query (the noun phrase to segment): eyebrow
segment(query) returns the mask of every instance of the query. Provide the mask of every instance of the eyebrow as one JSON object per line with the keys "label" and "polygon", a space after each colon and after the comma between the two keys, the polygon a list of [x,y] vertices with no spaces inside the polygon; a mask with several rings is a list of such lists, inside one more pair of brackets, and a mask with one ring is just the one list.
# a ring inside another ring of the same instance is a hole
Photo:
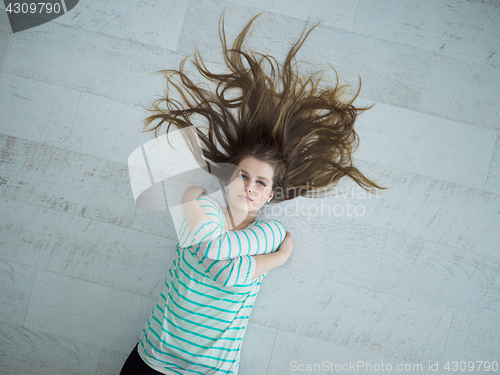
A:
{"label": "eyebrow", "polygon": [[[267,181],[268,182],[270,181],[266,178],[262,176],[257,176],[257,178],[263,179]],[[250,174],[250,173],[246,171],[241,169],[241,171],[245,173]]]}

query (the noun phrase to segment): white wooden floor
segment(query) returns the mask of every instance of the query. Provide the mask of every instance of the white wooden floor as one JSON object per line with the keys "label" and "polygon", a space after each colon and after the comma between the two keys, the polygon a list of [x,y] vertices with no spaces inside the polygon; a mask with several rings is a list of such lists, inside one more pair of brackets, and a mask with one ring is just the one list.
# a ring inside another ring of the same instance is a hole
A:
{"label": "white wooden floor", "polygon": [[[177,68],[180,61],[196,49],[213,65],[221,61],[217,20],[226,6],[226,31],[230,42],[251,18],[264,9],[247,46],[280,58],[300,35],[310,14],[310,25],[323,18],[324,22],[310,34],[298,57],[320,70],[335,66],[342,81],[356,85],[360,76],[363,82],[360,102],[376,103],[376,107],[360,116],[357,127],[361,140],[355,163],[366,176],[391,189],[370,196],[357,192],[328,198],[301,198],[281,204],[281,219],[297,244],[288,263],[267,275],[253,311],[243,347],[240,375],[276,375],[300,373],[348,374],[356,367],[358,373],[380,373],[382,363],[396,374],[499,374],[500,356],[500,2],[496,0],[254,0],[250,8],[247,1],[174,0],[142,2],[82,0],[73,10],[58,19],[29,30],[12,34],[6,12],[0,12],[0,374],[117,374],[132,349],[157,298],[173,258],[175,235],[167,211],[146,211],[135,207],[126,161],[132,151],[155,136],[151,133],[139,133],[147,113],[142,107],[163,93],[166,79],[153,71]],[[428,370],[438,362],[440,371]],[[353,186],[348,180],[338,186]]]}

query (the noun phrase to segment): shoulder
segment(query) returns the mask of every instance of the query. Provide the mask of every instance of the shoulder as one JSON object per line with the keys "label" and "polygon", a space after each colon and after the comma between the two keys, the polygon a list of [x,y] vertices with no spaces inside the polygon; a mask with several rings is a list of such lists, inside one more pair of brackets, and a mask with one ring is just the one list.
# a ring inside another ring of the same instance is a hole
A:
{"label": "shoulder", "polygon": [[203,193],[196,200],[203,204],[208,204],[212,206],[214,208],[218,210],[220,209],[220,205],[218,201],[214,198],[208,195]]}

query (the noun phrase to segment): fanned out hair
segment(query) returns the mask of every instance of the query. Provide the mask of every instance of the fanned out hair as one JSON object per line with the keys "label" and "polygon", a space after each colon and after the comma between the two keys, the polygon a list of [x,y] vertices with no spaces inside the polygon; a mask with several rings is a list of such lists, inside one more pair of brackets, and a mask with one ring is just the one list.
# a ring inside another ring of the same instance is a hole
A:
{"label": "fanned out hair", "polygon": [[[291,47],[280,72],[280,66],[274,57],[257,53],[261,58],[257,59],[254,52],[245,52],[241,48],[251,24],[263,13],[256,14],[235,39],[231,50],[227,48],[224,26],[224,10],[219,21],[219,35],[222,43],[224,60],[231,74],[217,74],[209,72],[196,49],[194,64],[203,77],[217,84],[215,92],[203,89],[191,81],[183,71],[187,57],[182,60],[179,70],[159,70],[164,73],[168,83],[172,84],[179,93],[186,106],[167,96],[155,101],[152,109],[145,108],[154,113],[145,119],[143,132],[155,131],[155,138],[163,123],[168,122],[167,135],[172,123],[180,129],[193,126],[190,115],[198,114],[207,119],[209,127],[208,135],[194,126],[201,142],[204,157],[211,162],[238,165],[240,161],[250,156],[269,163],[275,170],[272,185],[275,192],[272,202],[280,202],[300,196],[309,197],[332,191],[341,177],[348,176],[366,191],[371,192],[372,188],[384,189],[365,177],[352,163],[352,153],[359,147],[359,138],[353,127],[357,114],[372,107],[356,108],[352,105],[359,93],[361,85],[356,94],[346,100],[344,93],[347,86],[338,86],[338,74],[335,87],[317,88],[321,79],[315,80],[316,73],[302,78],[293,69],[292,61],[309,34],[319,23],[313,26],[303,39],[305,28],[298,41]],[[241,95],[229,100],[226,94],[236,89]],[[183,87],[174,83],[171,78],[174,74],[180,77]],[[265,73],[263,61],[268,61],[271,67],[269,75]],[[168,110],[159,109],[160,102],[166,102]],[[156,126],[146,129],[155,120],[161,120]],[[236,118],[229,109],[237,109]],[[194,99],[195,103],[188,101],[188,96]]]}

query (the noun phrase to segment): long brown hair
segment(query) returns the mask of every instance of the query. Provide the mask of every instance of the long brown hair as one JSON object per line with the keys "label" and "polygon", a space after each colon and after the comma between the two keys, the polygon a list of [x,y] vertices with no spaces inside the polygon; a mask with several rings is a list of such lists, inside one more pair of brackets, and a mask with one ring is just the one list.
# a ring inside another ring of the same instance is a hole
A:
{"label": "long brown hair", "polygon": [[[273,189],[278,191],[273,198],[274,203],[289,200],[299,196],[308,197],[331,191],[342,177],[347,176],[354,180],[363,189],[371,192],[372,188],[385,189],[367,178],[353,165],[352,154],[359,146],[359,138],[353,127],[357,114],[372,107],[355,108],[353,104],[361,88],[361,81],[357,93],[347,100],[344,94],[347,86],[338,86],[338,73],[335,87],[318,88],[321,79],[315,79],[316,73],[302,78],[293,69],[292,61],[309,34],[320,22],[312,27],[303,39],[305,28],[298,41],[291,47],[280,72],[280,66],[272,56],[256,53],[261,56],[258,60],[253,51],[245,52],[241,48],[251,24],[262,12],[253,17],[234,41],[232,48],[228,50],[224,29],[224,11],[219,22],[219,34],[222,44],[224,60],[231,72],[227,74],[217,74],[209,72],[196,49],[194,64],[203,77],[218,85],[214,93],[193,83],[183,71],[188,56],[182,60],[179,70],[161,70],[167,79],[167,84],[173,85],[180,95],[186,106],[167,96],[154,101],[152,109],[145,108],[154,113],[145,119],[143,132],[155,131],[155,138],[163,123],[168,122],[167,135],[172,123],[180,129],[195,125],[190,120],[190,115],[199,114],[207,119],[209,127],[208,135],[195,126],[202,145],[204,157],[214,163],[229,163],[235,165],[248,156],[270,163],[274,168]],[[242,94],[232,99],[225,97],[233,88]],[[177,74],[183,85],[178,85],[170,79]],[[161,120],[156,126],[146,130],[150,123],[157,120]],[[270,64],[270,74],[265,73],[265,60]],[[163,110],[157,105],[164,101],[169,109]],[[237,109],[236,117],[229,109]],[[188,102],[187,97],[193,98],[195,103]],[[244,66],[243,59],[248,63],[249,68]]]}

